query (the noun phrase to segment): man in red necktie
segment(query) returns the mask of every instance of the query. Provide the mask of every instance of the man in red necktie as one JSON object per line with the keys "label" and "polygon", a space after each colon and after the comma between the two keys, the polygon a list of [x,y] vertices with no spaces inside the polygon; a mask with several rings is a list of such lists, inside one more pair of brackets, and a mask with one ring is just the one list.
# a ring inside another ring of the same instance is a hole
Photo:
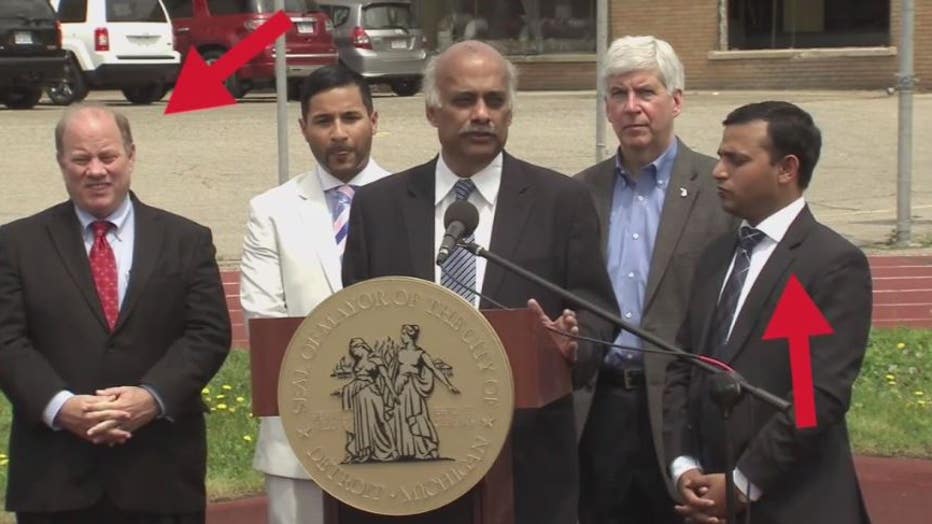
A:
{"label": "man in red necktie", "polygon": [[7,509],[16,512],[19,523],[78,523],[119,522],[200,523],[204,521],[206,456],[205,426],[200,392],[222,364],[230,345],[230,324],[210,230],[181,217],[143,204],[129,190],[136,154],[128,119],[104,107],[80,106],[67,110],[54,132],[58,159],[70,200],[0,228],[0,386],[13,405]]}

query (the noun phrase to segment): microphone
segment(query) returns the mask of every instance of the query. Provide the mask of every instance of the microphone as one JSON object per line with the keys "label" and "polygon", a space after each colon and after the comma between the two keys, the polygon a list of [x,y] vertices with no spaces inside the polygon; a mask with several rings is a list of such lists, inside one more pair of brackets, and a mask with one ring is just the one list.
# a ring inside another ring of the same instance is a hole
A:
{"label": "microphone", "polygon": [[457,241],[472,234],[479,222],[479,217],[477,209],[465,199],[456,201],[447,208],[444,217],[444,224],[446,228],[436,259],[436,265],[442,265],[455,248]]}

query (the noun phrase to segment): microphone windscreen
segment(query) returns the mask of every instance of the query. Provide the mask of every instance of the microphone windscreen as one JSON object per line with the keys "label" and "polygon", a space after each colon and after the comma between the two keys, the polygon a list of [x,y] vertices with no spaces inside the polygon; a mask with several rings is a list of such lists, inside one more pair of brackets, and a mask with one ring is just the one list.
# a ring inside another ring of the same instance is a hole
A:
{"label": "microphone windscreen", "polygon": [[448,227],[452,222],[457,221],[461,222],[464,226],[464,231],[463,236],[467,236],[473,232],[477,226],[479,221],[479,215],[476,207],[466,200],[462,200],[458,200],[451,204],[447,209],[444,216],[444,226]]}

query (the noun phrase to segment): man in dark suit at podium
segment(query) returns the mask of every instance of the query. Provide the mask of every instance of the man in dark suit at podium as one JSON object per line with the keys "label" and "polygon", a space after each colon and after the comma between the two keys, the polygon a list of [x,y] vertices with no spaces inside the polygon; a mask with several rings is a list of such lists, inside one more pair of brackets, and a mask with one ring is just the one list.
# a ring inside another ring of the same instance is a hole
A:
{"label": "man in dark suit at podium", "polygon": [[[473,240],[549,281],[613,311],[616,307],[607,273],[601,261],[598,220],[586,188],[568,177],[523,161],[504,152],[516,89],[515,67],[487,44],[466,40],[451,47],[428,64],[424,77],[427,118],[437,130],[442,152],[431,161],[359,189],[351,212],[349,236],[343,262],[343,285],[381,276],[407,275],[441,283],[483,309],[493,304],[474,295],[469,287],[508,307],[525,307],[529,302],[545,323],[611,341],[614,328],[585,312],[575,315],[561,297],[458,249],[441,268],[433,264],[444,230],[443,218],[448,205],[464,198],[478,209],[480,218]],[[516,522],[575,524],[578,489],[578,470],[572,399],[568,395],[533,413],[518,412],[512,427]],[[603,354],[600,347],[558,339],[561,352],[580,369],[593,369]]]}
{"label": "man in dark suit at podium", "polygon": [[[724,210],[743,219],[738,234],[727,234],[712,242],[698,263],[693,292],[678,342],[683,348],[724,361],[754,385],[789,400],[794,400],[790,356],[785,339],[762,340],[791,276],[796,277],[835,333],[811,337],[811,375],[817,426],[798,429],[792,413],[779,412],[747,394],[735,407],[726,427],[710,396],[710,376],[679,359],[669,366],[664,401],[664,437],[671,468],[681,499],[680,513],[695,522],[719,522],[725,515],[725,474],[733,476],[738,492],[738,515],[750,505],[752,523],[763,524],[806,522],[869,523],[854,468],[845,416],[865,352],[871,317],[871,276],[864,253],[830,229],[815,220],[803,197],[820,154],[821,134],[808,113],[788,102],[764,102],[740,107],[728,115],[714,173]],[[738,464],[725,464],[723,447],[727,430]],[[796,312],[798,324],[811,324],[803,312]]]}

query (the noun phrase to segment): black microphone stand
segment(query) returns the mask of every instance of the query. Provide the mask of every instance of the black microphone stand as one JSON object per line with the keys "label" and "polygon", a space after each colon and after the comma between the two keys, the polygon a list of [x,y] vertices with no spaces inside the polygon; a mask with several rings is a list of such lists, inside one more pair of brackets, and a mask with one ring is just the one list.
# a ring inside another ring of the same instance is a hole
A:
{"label": "black microphone stand", "polygon": [[726,426],[724,430],[726,495],[728,519],[728,523],[736,523],[736,495],[732,472],[736,466],[732,444],[727,425],[733,408],[743,397],[746,393],[782,412],[788,410],[791,405],[788,401],[749,383],[737,372],[724,370],[701,360],[696,359],[694,355],[648,332],[627,323],[620,316],[574,294],[550,282],[473,242],[466,242],[459,240],[458,245],[477,256],[482,257],[562,297],[580,309],[584,309],[634,335],[667,352],[673,357],[682,359],[714,376],[712,397],[721,410],[723,422]]}

